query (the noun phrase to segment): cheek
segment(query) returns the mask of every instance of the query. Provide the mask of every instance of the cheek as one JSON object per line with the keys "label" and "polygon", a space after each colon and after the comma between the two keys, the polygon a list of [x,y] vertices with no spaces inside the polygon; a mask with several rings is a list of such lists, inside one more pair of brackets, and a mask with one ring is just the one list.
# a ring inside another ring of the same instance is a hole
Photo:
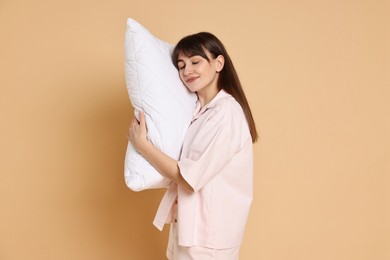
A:
{"label": "cheek", "polygon": [[179,72],[179,76],[180,78],[183,82],[184,84],[184,76],[182,72]]}
{"label": "cheek", "polygon": [[187,87],[185,80],[185,78],[183,74],[181,73],[179,73],[180,80],[182,81],[183,85],[185,85]]}

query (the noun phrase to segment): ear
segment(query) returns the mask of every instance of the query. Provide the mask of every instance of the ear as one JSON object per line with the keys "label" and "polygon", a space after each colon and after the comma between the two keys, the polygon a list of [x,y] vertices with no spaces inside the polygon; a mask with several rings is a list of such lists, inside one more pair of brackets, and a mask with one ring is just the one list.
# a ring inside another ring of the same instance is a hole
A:
{"label": "ear", "polygon": [[215,59],[216,71],[219,72],[223,69],[225,60],[224,57],[225,56],[220,55]]}

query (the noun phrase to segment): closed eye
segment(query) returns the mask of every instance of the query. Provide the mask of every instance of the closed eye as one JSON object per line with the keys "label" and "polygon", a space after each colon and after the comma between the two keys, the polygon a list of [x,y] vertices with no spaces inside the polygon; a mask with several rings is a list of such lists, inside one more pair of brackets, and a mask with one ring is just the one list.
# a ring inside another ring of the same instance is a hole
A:
{"label": "closed eye", "polygon": [[183,69],[185,67],[185,63],[181,61],[177,63],[177,66],[179,70]]}

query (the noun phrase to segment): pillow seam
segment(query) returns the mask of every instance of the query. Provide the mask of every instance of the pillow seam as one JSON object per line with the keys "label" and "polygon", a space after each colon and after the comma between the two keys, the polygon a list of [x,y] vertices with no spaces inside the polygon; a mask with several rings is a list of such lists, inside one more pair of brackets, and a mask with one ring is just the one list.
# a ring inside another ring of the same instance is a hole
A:
{"label": "pillow seam", "polygon": [[[135,67],[136,75],[137,84],[136,85],[138,90],[138,94],[137,96],[140,106],[140,108],[143,112],[143,104],[141,96],[141,89],[139,79],[138,62],[135,51],[134,47],[135,45],[134,41],[134,37],[130,37],[132,42],[131,46],[134,59],[135,62],[134,63]],[[135,113],[137,111],[134,111],[134,115]],[[135,108],[134,108],[135,110],[137,109]]]}

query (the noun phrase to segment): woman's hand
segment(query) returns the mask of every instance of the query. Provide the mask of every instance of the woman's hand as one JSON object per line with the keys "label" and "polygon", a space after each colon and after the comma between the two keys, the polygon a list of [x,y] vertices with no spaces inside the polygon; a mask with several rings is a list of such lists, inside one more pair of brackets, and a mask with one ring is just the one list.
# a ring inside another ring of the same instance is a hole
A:
{"label": "woman's hand", "polygon": [[133,145],[136,149],[136,150],[142,154],[143,147],[145,147],[148,142],[147,139],[147,132],[145,120],[145,115],[143,111],[140,111],[139,116],[139,121],[134,117],[130,125],[128,132],[128,139]]}
{"label": "woman's hand", "polygon": [[177,183],[182,186],[186,189],[190,191],[194,191],[193,189],[182,176],[179,169],[178,165],[178,161],[165,154],[155,147],[152,143],[148,142],[147,137],[147,132],[145,120],[145,115],[142,110],[139,115],[139,123],[135,117],[131,123],[129,128],[128,135],[129,140],[140,154],[163,176]]}

